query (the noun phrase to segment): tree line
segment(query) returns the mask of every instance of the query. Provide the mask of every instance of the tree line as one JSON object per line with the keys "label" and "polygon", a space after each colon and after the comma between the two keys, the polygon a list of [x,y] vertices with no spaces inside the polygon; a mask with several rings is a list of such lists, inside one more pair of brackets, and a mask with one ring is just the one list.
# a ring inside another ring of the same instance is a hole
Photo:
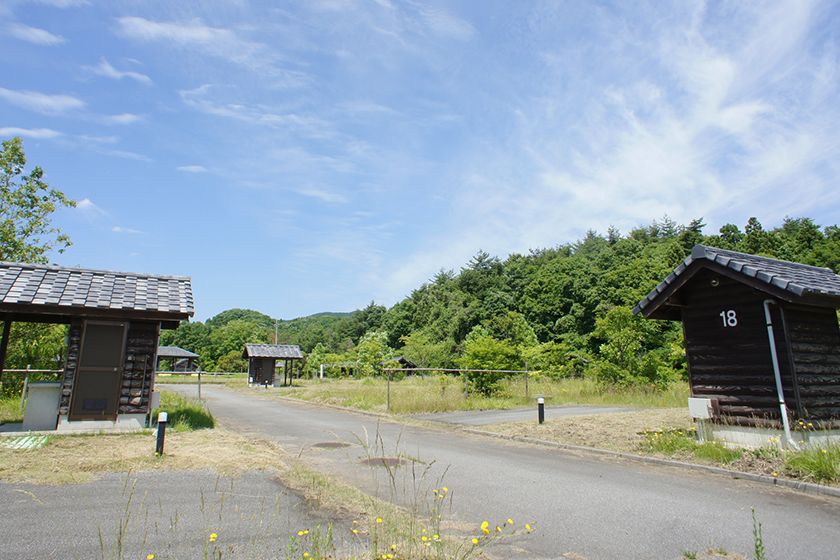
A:
{"label": "tree line", "polygon": [[[290,320],[275,320],[257,311],[236,309],[226,311],[204,322],[183,323],[177,330],[162,333],[161,343],[180,346],[200,354],[205,370],[238,371],[246,367],[240,355],[246,342],[272,342],[276,335],[279,342],[300,345],[307,357],[304,373],[316,375],[319,364],[345,364],[330,369],[330,374],[376,375],[390,357],[402,356],[422,367],[537,370],[552,378],[589,375],[609,383],[640,383],[663,386],[686,375],[682,333],[679,323],[647,320],[632,315],[631,308],[680,263],[697,243],[840,270],[840,228],[835,225],[822,227],[809,218],[786,218],[781,225],[767,230],[754,216],[742,227],[727,223],[714,234],[705,234],[702,218],[681,225],[666,217],[623,234],[612,227],[603,234],[590,230],[581,240],[502,259],[479,250],[458,272],[443,269],[389,309],[374,303],[348,314],[326,313]],[[475,379],[479,391],[492,392],[498,380],[486,375]]]}

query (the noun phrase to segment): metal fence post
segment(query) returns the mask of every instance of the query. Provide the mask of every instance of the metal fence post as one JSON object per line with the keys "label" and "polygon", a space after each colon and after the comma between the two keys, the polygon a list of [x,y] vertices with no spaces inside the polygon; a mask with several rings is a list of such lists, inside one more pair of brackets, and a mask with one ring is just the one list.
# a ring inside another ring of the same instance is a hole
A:
{"label": "metal fence post", "polygon": [[387,381],[386,386],[387,386],[386,401],[386,412],[390,412],[391,408],[390,401],[390,389],[391,375],[391,371],[387,369],[387,378],[386,376]]}
{"label": "metal fence post", "polygon": [[462,372],[464,379],[464,394],[465,398],[469,398],[469,380],[467,372],[465,370]]}
{"label": "metal fence post", "polygon": [[525,384],[525,396],[527,400],[529,397],[529,379],[528,364],[526,360],[525,365],[525,370],[524,374]]}

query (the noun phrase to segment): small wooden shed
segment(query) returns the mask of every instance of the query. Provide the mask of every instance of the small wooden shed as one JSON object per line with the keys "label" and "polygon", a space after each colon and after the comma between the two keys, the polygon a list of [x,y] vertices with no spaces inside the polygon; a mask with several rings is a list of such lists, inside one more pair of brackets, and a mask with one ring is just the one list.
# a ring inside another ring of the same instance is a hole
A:
{"label": "small wooden shed", "polygon": [[277,384],[276,373],[277,361],[283,361],[283,383],[285,384],[287,376],[291,380],[292,370],[292,364],[296,361],[302,361],[304,357],[298,345],[274,344],[246,344],[242,357],[249,360],[248,373],[249,385],[260,385],[264,386]]}
{"label": "small wooden shed", "polygon": [[67,351],[57,407],[58,429],[71,429],[78,426],[111,427],[144,427],[148,422],[155,379],[155,357],[160,328],[175,328],[194,314],[191,280],[187,277],[162,276],[43,265],[0,262],[0,317],[4,322],[3,338],[0,342],[0,374],[4,365],[11,322],[68,323]]}
{"label": "small wooden shed", "polygon": [[[840,334],[836,309],[840,308],[840,277],[829,269],[698,245],[693,248],[691,255],[633,309],[648,318],[682,321],[692,397],[708,397],[713,404],[711,421],[716,425],[716,434],[726,435],[724,425],[774,429],[785,426],[782,410],[786,410],[794,430],[801,428],[798,439],[807,439],[810,428],[831,430],[840,426]],[[737,443],[756,444],[765,433],[754,432],[753,441],[744,441],[747,432],[741,429]]]}
{"label": "small wooden shed", "polygon": [[157,352],[157,358],[156,369],[161,372],[161,360],[167,360],[170,364],[171,371],[180,372],[192,373],[197,366],[197,360],[201,357],[197,354],[176,346],[159,346]]}

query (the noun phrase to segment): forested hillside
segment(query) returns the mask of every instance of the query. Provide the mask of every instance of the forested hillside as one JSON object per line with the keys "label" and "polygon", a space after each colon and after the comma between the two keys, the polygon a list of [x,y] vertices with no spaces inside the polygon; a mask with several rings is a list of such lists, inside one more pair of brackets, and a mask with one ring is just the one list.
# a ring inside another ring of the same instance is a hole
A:
{"label": "forested hillside", "polygon": [[[680,324],[646,320],[633,316],[630,309],[675,267],[697,243],[840,269],[840,229],[836,225],[821,227],[808,218],[787,219],[779,226],[766,231],[757,219],[751,217],[744,228],[728,223],[714,235],[705,235],[702,219],[682,226],[666,218],[623,234],[612,228],[603,235],[590,230],[580,241],[500,259],[480,251],[458,272],[442,270],[390,309],[374,304],[350,314],[325,313],[276,323],[278,342],[299,344],[309,357],[307,367],[311,372],[321,363],[356,362],[360,373],[375,373],[384,359],[401,354],[422,366],[515,369],[538,369],[552,377],[590,374],[606,381],[664,384],[683,375],[685,366]],[[184,324],[176,331],[162,333],[162,344],[174,344],[200,353],[205,370],[239,370],[245,366],[240,356],[245,342],[273,342],[276,321],[257,311],[232,309],[203,322]]]}

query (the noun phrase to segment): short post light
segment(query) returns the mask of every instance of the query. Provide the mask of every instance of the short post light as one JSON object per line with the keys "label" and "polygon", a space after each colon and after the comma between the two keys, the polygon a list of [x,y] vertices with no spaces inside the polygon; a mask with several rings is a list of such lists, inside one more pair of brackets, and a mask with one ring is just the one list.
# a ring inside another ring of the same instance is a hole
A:
{"label": "short post light", "polygon": [[158,421],[156,441],[156,447],[155,451],[156,455],[162,456],[164,451],[164,446],[166,426],[168,422],[168,412],[160,412],[158,416]]}
{"label": "short post light", "polygon": [[545,401],[544,397],[537,397],[538,415],[538,423],[543,425],[545,418],[545,410],[544,412],[545,405]]}

